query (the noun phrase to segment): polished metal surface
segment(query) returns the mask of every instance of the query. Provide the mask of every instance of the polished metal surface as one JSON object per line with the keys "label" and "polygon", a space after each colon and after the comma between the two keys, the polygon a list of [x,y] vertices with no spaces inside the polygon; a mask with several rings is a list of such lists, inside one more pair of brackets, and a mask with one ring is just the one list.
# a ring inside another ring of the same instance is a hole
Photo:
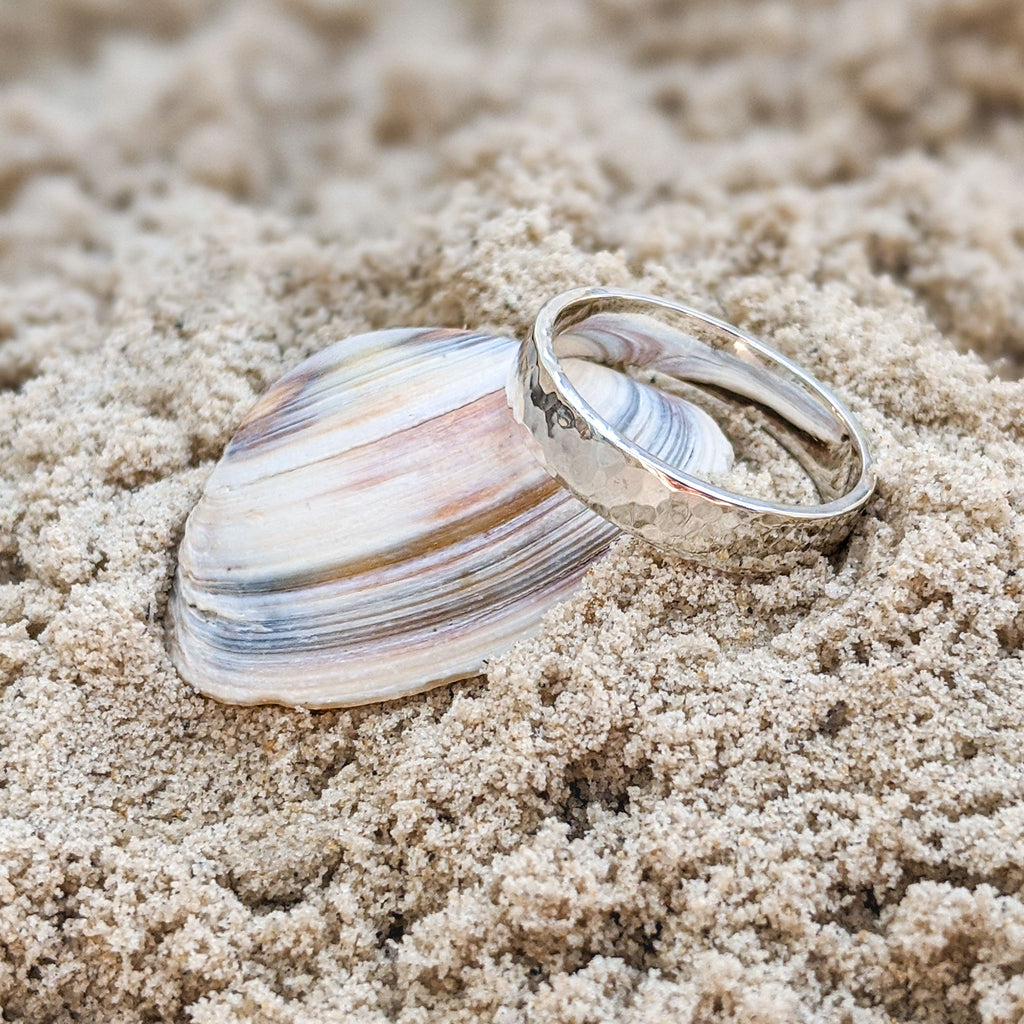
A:
{"label": "polished metal surface", "polygon": [[[582,288],[559,294],[541,309],[530,337],[523,343],[507,389],[514,416],[532,434],[534,450],[550,473],[593,509],[622,528],[667,551],[714,566],[740,571],[774,571],[799,563],[810,549],[833,550],[848,534],[874,489],[875,481],[867,440],[855,419],[834,394],[797,365],[756,338],[716,318],[665,299],[602,288]],[[799,463],[817,491],[819,504],[789,504],[736,493],[662,460],[615,428],[585,400],[566,367],[589,359],[696,402],[720,422],[739,412],[781,446]]]}

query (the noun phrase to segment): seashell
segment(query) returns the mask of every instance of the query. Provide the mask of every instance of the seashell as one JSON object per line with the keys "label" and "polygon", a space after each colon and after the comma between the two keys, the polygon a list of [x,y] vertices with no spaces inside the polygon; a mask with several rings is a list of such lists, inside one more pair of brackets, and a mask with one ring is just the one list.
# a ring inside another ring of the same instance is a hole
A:
{"label": "seashell", "polygon": [[[481,672],[484,663],[536,629],[545,611],[572,592],[591,563],[604,552],[619,531],[559,486],[534,458],[505,400],[505,382],[519,345],[508,338],[448,329],[394,329],[349,337],[303,362],[274,384],[247,415],[214,469],[186,523],[168,612],[170,652],[182,676],[206,695],[234,704],[275,703],[313,708],[356,705],[398,697]],[[587,359],[569,359],[567,368],[583,395],[639,444],[696,472],[721,472],[731,464],[732,447],[710,416],[683,400]]]}

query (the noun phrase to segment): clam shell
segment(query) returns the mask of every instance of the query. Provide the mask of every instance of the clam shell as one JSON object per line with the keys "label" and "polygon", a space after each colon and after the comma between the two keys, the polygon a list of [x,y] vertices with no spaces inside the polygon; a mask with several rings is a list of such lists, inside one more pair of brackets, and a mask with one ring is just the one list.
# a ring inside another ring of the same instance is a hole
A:
{"label": "clam shell", "polygon": [[[348,706],[390,699],[481,672],[484,662],[536,629],[544,612],[573,591],[589,565],[604,552],[619,531],[559,486],[534,457],[505,400],[505,381],[519,345],[508,338],[444,329],[396,329],[349,337],[307,360],[276,382],[247,415],[210,476],[186,524],[168,611],[170,652],[182,676],[206,694],[232,704],[276,703],[308,707]],[[640,444],[696,472],[721,472],[731,463],[732,447],[703,411],[605,366],[571,358],[569,371],[587,400]]]}

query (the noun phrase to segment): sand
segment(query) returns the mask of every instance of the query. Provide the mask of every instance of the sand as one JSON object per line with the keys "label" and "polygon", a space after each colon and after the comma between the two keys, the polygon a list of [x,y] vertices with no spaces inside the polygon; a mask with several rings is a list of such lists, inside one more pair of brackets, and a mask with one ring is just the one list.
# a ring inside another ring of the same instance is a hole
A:
{"label": "sand", "polygon": [[[836,0],[830,3],[531,0],[492,2],[9,0],[0,9],[0,1002],[6,1022],[233,1022],[1007,1022],[1024,1020],[1024,661],[1024,7],[1016,0]],[[842,551],[779,578],[738,578],[691,566],[624,538],[541,630],[474,680],[387,705],[326,713],[218,706],[178,679],[166,653],[162,618],[183,522],[218,454],[255,396],[297,360],[355,331],[405,324],[475,325],[521,334],[546,296],[592,282],[643,289],[689,301],[767,337],[840,392],[861,419],[878,451],[879,491]]]}

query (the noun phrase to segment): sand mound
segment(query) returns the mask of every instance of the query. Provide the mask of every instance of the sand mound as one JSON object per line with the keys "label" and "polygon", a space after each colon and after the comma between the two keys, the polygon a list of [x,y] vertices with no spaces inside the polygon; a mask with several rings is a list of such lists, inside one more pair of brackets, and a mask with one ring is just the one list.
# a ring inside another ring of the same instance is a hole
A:
{"label": "sand mound", "polygon": [[[1016,0],[663,3],[649,0],[467,2],[58,0],[0,6],[0,1002],[8,1021],[474,1021],[1011,1022],[1024,1018],[1024,383],[1024,13]],[[841,553],[779,579],[739,579],[682,564],[625,539],[536,637],[493,665],[487,678],[381,707],[321,714],[223,707],[192,693],[165,654],[162,616],[183,521],[220,449],[255,396],[298,359],[354,331],[404,324],[479,325],[521,334],[546,296],[588,282],[627,286],[682,298],[764,335],[841,393],[877,444],[880,490]]]}

